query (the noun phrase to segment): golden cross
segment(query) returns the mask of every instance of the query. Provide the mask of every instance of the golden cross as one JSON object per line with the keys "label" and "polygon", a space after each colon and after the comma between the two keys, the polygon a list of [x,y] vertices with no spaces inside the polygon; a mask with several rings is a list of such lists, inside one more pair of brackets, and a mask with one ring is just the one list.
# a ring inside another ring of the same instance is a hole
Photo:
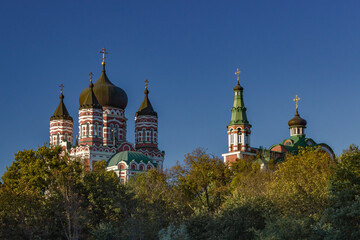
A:
{"label": "golden cross", "polygon": [[240,72],[238,67],[237,70],[235,73],[236,76],[237,74],[237,81],[239,84],[239,76]]}
{"label": "golden cross", "polygon": [[63,94],[63,90],[64,86],[62,83],[59,87],[61,88],[61,94]]}
{"label": "golden cross", "polygon": [[103,54],[102,61],[103,66],[105,63],[105,58],[107,57],[104,55],[109,53],[105,51],[107,50],[104,48],[102,48],[100,52],[98,52]]}
{"label": "golden cross", "polygon": [[149,81],[146,79],[145,79],[144,83],[145,81],[145,88],[147,89]]}
{"label": "golden cross", "polygon": [[297,94],[294,100],[293,98],[294,103],[295,101],[296,103],[296,111],[298,111],[298,102],[300,99]]}
{"label": "golden cross", "polygon": [[90,79],[91,84],[92,82],[92,77],[95,75],[91,72],[89,73]]}

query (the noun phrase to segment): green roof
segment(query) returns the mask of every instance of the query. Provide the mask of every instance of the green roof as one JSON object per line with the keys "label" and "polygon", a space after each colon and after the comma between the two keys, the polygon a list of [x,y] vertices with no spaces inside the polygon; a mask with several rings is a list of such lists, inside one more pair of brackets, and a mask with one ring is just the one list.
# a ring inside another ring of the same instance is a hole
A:
{"label": "green roof", "polygon": [[127,163],[128,165],[133,161],[135,161],[137,163],[143,162],[144,164],[148,164],[149,162],[155,166],[156,168],[157,164],[155,163],[149,158],[143,154],[139,152],[131,151],[123,151],[115,154],[109,159],[107,163],[107,167],[115,166],[118,165],[119,162],[123,161]]}
{"label": "green roof", "polygon": [[[304,135],[300,136],[292,136],[289,138],[288,139],[284,139],[280,144],[275,144],[273,145],[269,148],[270,150],[276,146],[283,146],[288,152],[293,154],[297,154],[299,150],[299,148],[303,148],[311,146],[314,147],[318,146],[322,146],[326,148],[330,151],[331,155],[335,156],[333,151],[329,145],[322,143],[316,143],[313,139],[304,137]],[[291,144],[285,144],[286,140],[287,141],[290,140],[291,142]]]}
{"label": "green roof", "polygon": [[238,84],[234,89],[234,103],[232,108],[231,109],[232,113],[231,118],[229,125],[250,125],[248,119],[247,121],[246,109],[243,98],[243,88]]}

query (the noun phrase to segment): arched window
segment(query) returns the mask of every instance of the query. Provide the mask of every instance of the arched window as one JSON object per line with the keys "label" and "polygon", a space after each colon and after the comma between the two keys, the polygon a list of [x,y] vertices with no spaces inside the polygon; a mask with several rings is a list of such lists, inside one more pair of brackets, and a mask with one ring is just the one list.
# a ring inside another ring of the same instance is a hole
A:
{"label": "arched window", "polygon": [[241,140],[242,137],[241,134],[242,136],[241,130],[239,127],[237,130],[238,137],[237,135],[238,139],[238,143],[241,143],[242,138]]}
{"label": "arched window", "polygon": [[57,145],[61,144],[60,143],[60,135],[61,134],[57,133]]}
{"label": "arched window", "polygon": [[144,169],[144,165],[140,165],[139,168],[139,170],[144,171],[145,167]]}
{"label": "arched window", "polygon": [[86,125],[86,136],[89,137],[90,133],[90,125],[88,122]]}
{"label": "arched window", "polygon": [[233,130],[231,128],[230,133],[230,144],[233,144],[234,142],[233,134]]}
{"label": "arched window", "polygon": [[131,169],[134,170],[136,169],[136,165],[134,164],[135,163],[131,164]]}
{"label": "arched window", "polygon": [[152,167],[153,166],[149,165],[147,167],[148,170],[152,169]]}
{"label": "arched window", "polygon": [[151,143],[155,142],[154,141],[154,131],[155,130],[151,129]]}
{"label": "arched window", "polygon": [[143,142],[145,142],[145,136],[146,138],[145,130],[144,128],[143,131]]}
{"label": "arched window", "polygon": [[66,132],[64,136],[64,141],[68,141],[68,134]]}
{"label": "arched window", "polygon": [[94,130],[94,135],[97,136],[98,134],[98,125],[99,124],[95,123]]}

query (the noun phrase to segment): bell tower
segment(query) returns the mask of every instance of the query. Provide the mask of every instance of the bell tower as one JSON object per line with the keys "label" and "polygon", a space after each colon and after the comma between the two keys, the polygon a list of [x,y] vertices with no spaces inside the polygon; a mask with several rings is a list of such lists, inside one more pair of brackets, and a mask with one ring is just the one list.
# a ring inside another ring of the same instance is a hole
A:
{"label": "bell tower", "polygon": [[71,147],[73,139],[73,120],[71,116],[70,116],[66,107],[63,101],[64,97],[63,92],[63,84],[60,85],[61,91],[60,98],[60,102],[53,115],[50,119],[50,145],[55,146],[57,146],[62,145],[67,147]]}
{"label": "bell tower", "polygon": [[234,88],[234,101],[233,106],[231,109],[231,118],[230,122],[227,127],[228,141],[228,153],[222,155],[224,158],[224,162],[230,164],[237,159],[243,159],[256,154],[253,152],[250,144],[251,128],[252,127],[247,118],[246,109],[243,98],[243,88],[239,82],[239,76],[240,72],[238,68],[235,74],[237,77],[237,84]]}
{"label": "bell tower", "polygon": [[79,115],[79,145],[101,145],[103,141],[102,137],[103,121],[103,116],[102,107],[99,103],[93,91],[94,85],[92,82],[93,73],[90,73],[90,83],[88,88],[84,94],[83,98],[80,99],[79,104],[80,102]]}
{"label": "bell tower", "polygon": [[148,81],[146,78],[145,83],[144,98],[141,104],[139,109],[135,115],[135,150],[141,152],[153,160],[162,168],[163,163],[164,159],[164,152],[158,149],[158,115],[154,110],[152,106],[148,97],[149,92],[148,87]]}

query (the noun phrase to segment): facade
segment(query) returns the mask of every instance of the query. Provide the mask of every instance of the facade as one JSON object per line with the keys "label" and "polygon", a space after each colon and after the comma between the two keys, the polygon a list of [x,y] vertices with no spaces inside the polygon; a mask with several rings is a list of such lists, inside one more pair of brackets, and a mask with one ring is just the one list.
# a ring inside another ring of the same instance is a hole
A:
{"label": "facade", "polygon": [[[158,116],[151,104],[148,95],[149,93],[146,79],[145,94],[144,100],[135,115],[135,145],[127,141],[127,119],[125,116],[125,111],[128,101],[126,92],[112,83],[107,76],[105,68],[105,58],[106,50],[102,49],[103,58],[102,65],[102,73],[98,80],[93,85],[92,80],[93,73],[90,73],[90,85],[82,91],[79,98],[78,137],[73,146],[73,120],[65,107],[63,91],[61,87],[60,103],[54,114],[50,119],[50,146],[62,146],[69,154],[71,158],[80,158],[90,171],[94,162],[105,159],[108,163],[107,168],[109,170],[123,169],[120,171],[115,171],[123,182],[126,182],[129,177],[134,173],[138,171],[145,171],[151,168],[158,167],[162,169],[165,152],[158,149]],[[134,162],[146,162],[145,167],[140,164],[135,164],[131,165],[133,159]],[[117,160],[124,158],[123,161],[117,161],[111,160],[119,153]]]}
{"label": "facade", "polygon": [[243,88],[239,83],[239,76],[240,72],[238,68],[235,73],[237,76],[237,84],[234,88],[234,103],[231,109],[231,120],[227,127],[228,143],[228,153],[222,154],[225,163],[230,166],[237,159],[253,159],[265,166],[271,158],[276,161],[282,161],[287,153],[297,154],[300,147],[314,146],[319,146],[324,151],[328,153],[331,157],[335,157],[333,150],[325,143],[321,143],[317,144],[312,138],[306,138],[305,132],[307,121],[301,118],[298,112],[298,101],[301,99],[296,96],[294,100],[296,103],[296,114],[288,123],[290,131],[290,138],[285,139],[279,144],[274,144],[267,150],[261,147],[257,148],[252,147],[250,142],[251,130],[251,126],[247,118],[243,95]]}

